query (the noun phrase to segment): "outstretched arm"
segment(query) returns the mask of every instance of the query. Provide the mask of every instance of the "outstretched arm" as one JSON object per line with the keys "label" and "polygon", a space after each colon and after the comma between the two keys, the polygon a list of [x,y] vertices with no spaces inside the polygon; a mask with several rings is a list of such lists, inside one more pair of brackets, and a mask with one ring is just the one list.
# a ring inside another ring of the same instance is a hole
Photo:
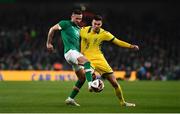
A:
{"label": "outstretched arm", "polygon": [[139,50],[139,47],[137,45],[133,45],[123,41],[116,38],[114,38],[112,42],[117,45],[121,47],[130,48],[137,50]]}
{"label": "outstretched arm", "polygon": [[54,49],[52,44],[52,40],[54,35],[54,32],[57,30],[61,30],[61,26],[60,28],[59,24],[57,24],[53,26],[49,29],[48,36],[46,44],[46,46],[49,51],[53,51]]}

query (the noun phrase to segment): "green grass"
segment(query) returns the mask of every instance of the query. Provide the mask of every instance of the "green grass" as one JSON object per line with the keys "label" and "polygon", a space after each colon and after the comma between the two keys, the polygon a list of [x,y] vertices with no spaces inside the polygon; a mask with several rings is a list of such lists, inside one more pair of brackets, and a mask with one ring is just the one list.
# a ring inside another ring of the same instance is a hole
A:
{"label": "green grass", "polygon": [[143,81],[129,82],[121,81],[119,82],[123,88],[124,96],[127,101],[136,103],[137,107],[119,107],[118,101],[114,93],[114,91],[110,85],[106,80],[105,83],[105,88],[100,94],[94,93],[89,93],[87,90],[87,82],[84,86],[79,94],[76,99],[79,104],[80,102],[81,107],[65,106],[64,101],[67,97],[71,91],[71,89],[75,82],[63,82],[59,81],[59,82],[40,81],[38,82],[0,82],[0,113],[9,112],[14,112],[18,113],[23,112],[31,112],[29,113],[37,112],[46,113],[44,112],[53,113],[69,113],[73,112],[74,113],[78,112],[85,113],[91,113],[95,112],[104,113],[122,113],[120,112],[127,113],[125,112],[136,113],[142,112],[144,113],[148,112],[151,113],[156,112],[156,113],[180,112],[180,81],[159,82],[161,81]]}

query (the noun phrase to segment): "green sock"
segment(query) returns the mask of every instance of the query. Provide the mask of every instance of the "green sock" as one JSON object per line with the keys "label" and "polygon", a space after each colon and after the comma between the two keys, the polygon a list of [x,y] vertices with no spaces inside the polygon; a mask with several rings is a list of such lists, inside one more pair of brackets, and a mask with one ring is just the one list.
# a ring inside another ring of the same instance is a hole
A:
{"label": "green sock", "polygon": [[71,93],[70,98],[74,99],[76,95],[77,95],[79,91],[74,89],[73,90]]}
{"label": "green sock", "polygon": [[90,62],[86,62],[84,65],[85,73],[86,78],[88,82],[91,82],[92,81],[92,77],[90,65]]}
{"label": "green sock", "polygon": [[[70,98],[74,99],[75,97],[79,92],[80,91],[76,89],[72,89],[74,90],[71,92]],[[75,87],[79,88],[79,89],[83,86],[84,82],[81,82],[78,80],[75,85]]]}

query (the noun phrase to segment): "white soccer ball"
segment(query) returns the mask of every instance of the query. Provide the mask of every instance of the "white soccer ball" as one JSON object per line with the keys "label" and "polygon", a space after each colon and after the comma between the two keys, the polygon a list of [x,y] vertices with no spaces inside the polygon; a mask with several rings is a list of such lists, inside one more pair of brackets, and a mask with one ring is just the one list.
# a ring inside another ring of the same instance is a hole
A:
{"label": "white soccer ball", "polygon": [[101,92],[104,88],[104,82],[103,81],[99,79],[96,79],[92,82],[91,86],[94,92]]}

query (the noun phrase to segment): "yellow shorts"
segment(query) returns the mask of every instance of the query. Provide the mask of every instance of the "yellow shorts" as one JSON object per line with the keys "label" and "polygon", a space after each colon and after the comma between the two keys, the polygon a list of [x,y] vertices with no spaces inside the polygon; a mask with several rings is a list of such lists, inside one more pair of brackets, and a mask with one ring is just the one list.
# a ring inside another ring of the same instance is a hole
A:
{"label": "yellow shorts", "polygon": [[102,57],[90,58],[87,57],[89,60],[91,64],[91,65],[95,70],[96,71],[101,75],[105,74],[106,73],[113,73],[113,71],[111,67],[109,65],[105,58],[101,56]]}

